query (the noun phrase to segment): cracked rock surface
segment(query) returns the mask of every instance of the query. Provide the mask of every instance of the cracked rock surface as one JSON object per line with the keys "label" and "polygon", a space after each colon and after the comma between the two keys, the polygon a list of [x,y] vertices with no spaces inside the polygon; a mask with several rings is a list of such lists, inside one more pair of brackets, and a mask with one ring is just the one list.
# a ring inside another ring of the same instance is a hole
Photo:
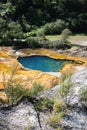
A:
{"label": "cracked rock surface", "polygon": [[40,130],[40,127],[38,121],[37,114],[35,110],[33,105],[29,102],[26,100],[24,100],[21,102],[16,106],[10,108],[8,107],[9,108],[4,108],[0,109],[0,130],[24,130],[28,129],[32,127],[33,130]]}

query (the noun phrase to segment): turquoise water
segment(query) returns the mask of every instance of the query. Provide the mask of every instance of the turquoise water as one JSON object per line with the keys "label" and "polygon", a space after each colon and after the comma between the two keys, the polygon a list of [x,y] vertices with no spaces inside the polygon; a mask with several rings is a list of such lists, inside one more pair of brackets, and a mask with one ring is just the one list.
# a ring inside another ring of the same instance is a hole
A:
{"label": "turquoise water", "polygon": [[64,65],[64,63],[67,61],[63,60],[58,60],[51,58],[50,58],[46,56],[39,56],[35,55],[35,56],[21,57],[18,58],[18,61],[25,67],[29,69],[38,70],[40,70],[46,72],[56,72],[60,70]]}

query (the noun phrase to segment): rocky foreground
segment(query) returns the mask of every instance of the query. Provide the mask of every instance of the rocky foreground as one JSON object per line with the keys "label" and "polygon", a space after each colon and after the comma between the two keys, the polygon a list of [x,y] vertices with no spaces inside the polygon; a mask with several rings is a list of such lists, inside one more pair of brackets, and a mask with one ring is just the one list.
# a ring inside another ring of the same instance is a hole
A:
{"label": "rocky foreground", "polygon": [[[29,70],[32,72],[31,75],[32,76],[36,76],[38,79],[37,74],[38,74],[39,78],[41,75],[41,83],[44,79],[44,75],[47,80],[43,83],[49,85],[49,89],[43,92],[42,92],[38,95],[37,95],[36,99],[39,100],[45,97],[49,99],[58,98],[58,92],[60,87],[59,83],[59,80],[61,76],[61,73],[63,73],[67,71],[67,69],[68,69],[72,70],[73,74],[71,78],[72,86],[72,91],[69,92],[67,97],[69,101],[66,113],[59,124],[62,128],[62,130],[87,130],[87,112],[86,107],[83,107],[83,106],[79,100],[79,98],[80,90],[85,86],[87,87],[87,64],[86,50],[85,50],[85,54],[83,49],[81,52],[82,56],[83,54],[83,58],[81,57],[79,58],[75,57],[74,59],[81,63],[83,63],[82,65],[78,65],[72,66],[71,64],[62,69],[60,73],[46,73],[44,74],[41,72],[36,71],[35,74],[33,70]],[[56,127],[52,127],[49,123],[48,119],[52,114],[53,113],[49,110],[38,111],[35,107],[33,103],[29,99],[25,98],[22,98],[17,105],[11,106],[0,104],[0,130],[58,130],[58,128]],[[2,55],[0,59],[0,65],[3,67],[0,67],[0,72],[2,72],[4,67],[4,69],[9,73],[7,73],[7,77],[10,72],[9,70],[11,65],[13,61],[17,62],[16,58],[15,58],[14,54],[16,54],[16,57],[22,55],[22,56],[25,55],[24,51],[21,51],[19,52],[11,49],[7,51],[9,52],[4,54],[2,49]],[[16,77],[18,80],[19,72],[20,72],[23,79],[22,80],[22,81],[26,79],[26,77],[27,75],[29,79],[30,78],[28,72],[19,65],[17,69],[18,69],[15,79]],[[74,53],[78,53],[75,55],[80,56],[80,49],[79,52],[75,47],[74,50],[68,50],[66,51],[67,55],[69,52],[71,55],[70,51],[72,51],[72,55],[74,55]],[[51,82],[53,84],[50,84],[50,81],[55,81],[53,83]],[[3,88],[2,83],[1,85],[1,91]],[[62,53],[62,50],[58,51],[58,52]],[[56,56],[53,52],[53,56],[56,57]],[[26,54],[30,53],[29,52],[28,50]],[[52,54],[53,50],[51,53]],[[18,72],[18,76],[17,74]]]}
{"label": "rocky foreground", "polygon": [[[34,106],[29,100],[25,99],[22,99],[17,105],[13,107],[5,107],[0,108],[0,130],[27,130],[25,129],[32,130],[57,130],[57,128],[54,128],[50,126],[48,122],[48,118],[52,113],[48,112],[50,111],[37,112],[34,107]],[[82,86],[87,85],[87,69],[83,69],[72,76],[72,82],[74,82],[74,86],[73,89],[74,91],[71,98],[69,96],[70,100],[70,106],[67,110],[65,117],[62,119],[61,123],[63,130],[86,130],[87,128],[87,113],[86,109],[83,108],[79,101],[79,92]],[[43,97],[53,98],[53,97],[57,98],[58,94],[58,90],[60,86],[61,85],[56,85],[58,86],[55,86],[49,90],[44,92],[37,96],[39,99]]]}

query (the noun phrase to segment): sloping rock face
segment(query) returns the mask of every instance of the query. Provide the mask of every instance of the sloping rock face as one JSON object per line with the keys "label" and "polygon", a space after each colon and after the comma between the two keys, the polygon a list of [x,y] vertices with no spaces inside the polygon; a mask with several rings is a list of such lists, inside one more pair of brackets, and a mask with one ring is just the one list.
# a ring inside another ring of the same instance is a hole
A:
{"label": "sloping rock face", "polygon": [[[17,106],[12,107],[0,108],[0,130],[23,130],[31,128],[31,130],[57,130],[57,128],[54,128],[49,125],[48,120],[49,116],[53,113],[48,112],[50,111],[37,112],[32,104],[27,99],[23,99]],[[87,128],[87,112],[82,106],[79,101],[79,98],[78,98],[80,89],[83,87],[83,81],[87,86],[87,69],[84,69],[72,75],[72,81],[74,85],[74,87],[73,89],[75,90],[71,96],[75,98],[70,98],[69,96],[70,101],[69,103],[70,107],[68,108],[64,118],[61,121],[60,125],[62,126],[63,130],[86,130]],[[38,99],[45,97],[49,98],[50,99],[55,98],[53,97],[58,98],[58,91],[60,87],[60,85],[57,85],[52,88],[51,88],[47,91],[45,91],[41,93],[37,96],[37,100]],[[78,89],[79,91],[77,91]]]}
{"label": "sloping rock face", "polygon": [[17,106],[9,108],[11,107],[9,107],[1,109],[0,110],[0,130],[32,130],[30,129],[37,130],[41,130],[39,124],[37,114],[34,108],[34,106],[25,99],[24,100],[17,105]]}
{"label": "sloping rock face", "polygon": [[79,97],[81,89],[85,87],[86,86],[87,88],[87,68],[84,69],[76,73],[72,76],[71,80],[73,84],[73,90],[71,91],[74,91],[70,93],[68,97],[69,99],[69,104],[71,107],[72,108],[67,111],[67,114],[65,118],[62,123],[63,123],[62,125],[64,126],[65,130],[71,130],[69,129],[74,130],[86,130],[87,128],[87,110],[85,109],[84,108],[80,102],[79,99]]}
{"label": "sloping rock face", "polygon": [[[86,130],[87,128],[87,111],[82,105],[79,100],[79,97],[80,91],[84,86],[85,84],[87,87],[87,68],[83,68],[83,69],[78,72],[77,71],[74,75],[73,73],[71,80],[73,84],[72,86],[72,90],[68,95],[68,99],[70,108],[69,106],[67,109],[67,111],[64,118],[61,121],[60,125],[62,126],[63,130]],[[45,112],[40,112],[40,117],[41,123],[43,130],[47,129],[48,130],[57,130],[56,128],[52,128],[48,123],[48,120],[49,116],[53,113]],[[58,98],[58,91],[60,87],[60,85],[58,85],[45,92],[40,94],[38,97],[39,98],[47,97],[47,98],[51,99],[55,97],[56,98]]]}
{"label": "sloping rock face", "polygon": [[[58,91],[60,87],[58,84],[61,76],[62,75],[58,73],[58,75],[53,73],[44,73],[40,71],[29,70],[25,69],[22,65],[18,63],[17,58],[19,56],[35,55],[40,54],[50,56],[51,58],[62,59],[67,59],[76,61],[79,63],[83,63],[83,65],[75,65],[69,64],[71,65],[67,65],[59,72],[64,73],[68,71],[68,70],[72,70],[74,73],[71,79],[73,84],[73,92],[71,97],[71,93],[69,93],[68,97],[70,101],[69,102],[70,107],[68,108],[65,116],[61,122],[61,124],[60,124],[63,128],[63,130],[86,130],[87,128],[87,111],[85,111],[79,101],[79,93],[80,89],[86,85],[87,85],[87,59],[85,58],[75,57],[64,55],[57,54],[56,52],[42,49],[38,51],[39,50],[31,50],[31,49],[16,51],[12,51],[12,49],[7,50],[6,48],[2,48],[4,49],[0,52],[0,89],[3,90],[4,86],[3,81],[8,82],[8,81],[11,77],[12,72],[15,70],[14,74],[13,79],[17,81],[18,83],[23,84],[25,89],[29,89],[32,87],[32,83],[37,82],[41,83],[50,89],[48,91],[46,90],[36,97],[38,99],[45,97],[52,99],[53,97],[58,98]],[[26,130],[30,129],[35,130],[57,130],[57,128],[54,128],[49,125],[48,120],[49,116],[53,113],[48,112],[50,111],[37,112],[32,103],[26,99],[25,99],[21,101],[15,106],[11,107],[4,106],[0,104],[0,130]],[[2,102],[2,100],[7,102],[6,94],[5,96],[3,92],[4,91],[0,91],[1,96],[0,97],[4,97],[0,99]],[[7,53],[6,54],[6,49],[7,51]],[[28,82],[27,83],[27,84],[24,83]]]}

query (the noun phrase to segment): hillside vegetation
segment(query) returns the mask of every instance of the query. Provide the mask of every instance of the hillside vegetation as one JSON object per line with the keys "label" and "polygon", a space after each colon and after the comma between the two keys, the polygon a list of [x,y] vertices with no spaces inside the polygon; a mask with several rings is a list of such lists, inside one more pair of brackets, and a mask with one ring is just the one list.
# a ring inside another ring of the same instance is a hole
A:
{"label": "hillside vegetation", "polygon": [[[19,44],[21,40],[19,39],[22,39],[22,44],[30,43],[32,40],[30,37],[35,37],[40,36],[38,37],[44,36],[40,40],[41,45],[45,34],[46,35],[61,34],[61,33],[65,28],[69,28],[73,33],[86,33],[87,31],[87,0],[44,0],[1,0],[0,3],[0,44],[3,45],[3,43],[7,45],[14,45],[16,41],[18,45],[18,42]],[[33,43],[34,42],[38,42],[38,39],[34,39]],[[32,47],[32,41],[30,46]],[[35,47],[37,46],[36,44]],[[13,42],[14,40],[14,44]]]}

